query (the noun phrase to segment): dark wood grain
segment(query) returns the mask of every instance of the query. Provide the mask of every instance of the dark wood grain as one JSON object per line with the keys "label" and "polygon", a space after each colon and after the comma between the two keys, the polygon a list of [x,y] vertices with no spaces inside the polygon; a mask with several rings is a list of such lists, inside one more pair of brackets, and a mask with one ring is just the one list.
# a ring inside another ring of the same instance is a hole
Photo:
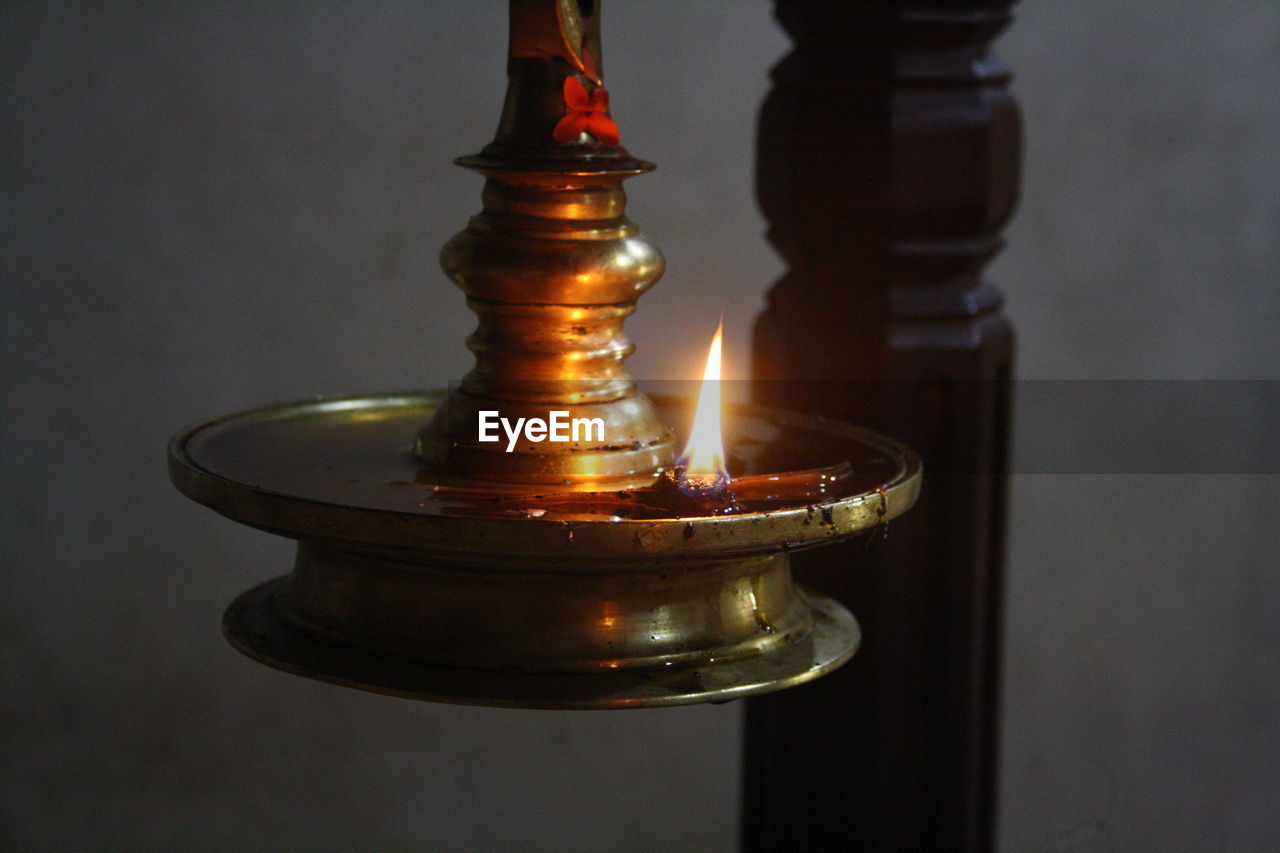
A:
{"label": "dark wood grain", "polygon": [[1016,204],[1021,141],[1018,109],[1008,89],[1009,73],[988,47],[1008,22],[1010,1],[906,4],[777,0],[776,15],[796,44],[774,71],[774,86],[760,113],[757,186],[771,241],[788,264],[755,328],[753,368],[758,401],[834,416],[876,428],[908,442],[925,460],[925,488],[918,506],[883,536],[795,556],[799,579],[844,601],[864,625],[865,643],[851,665],[811,685],[747,702],[743,846],[750,851],[844,850],[979,851],[993,846],[1011,327],[1000,314],[1001,296],[984,277],[984,267],[1002,246],[1001,230]]}

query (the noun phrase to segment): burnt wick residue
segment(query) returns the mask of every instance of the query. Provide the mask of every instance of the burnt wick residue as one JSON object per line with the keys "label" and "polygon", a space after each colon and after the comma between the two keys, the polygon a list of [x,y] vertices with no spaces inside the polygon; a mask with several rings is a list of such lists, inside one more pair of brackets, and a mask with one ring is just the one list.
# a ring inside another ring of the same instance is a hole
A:
{"label": "burnt wick residue", "polygon": [[744,511],[731,487],[732,482],[726,475],[709,481],[693,480],[686,476],[685,465],[678,463],[661,473],[646,491],[648,502],[669,510],[673,517],[693,516],[716,516],[736,514]]}

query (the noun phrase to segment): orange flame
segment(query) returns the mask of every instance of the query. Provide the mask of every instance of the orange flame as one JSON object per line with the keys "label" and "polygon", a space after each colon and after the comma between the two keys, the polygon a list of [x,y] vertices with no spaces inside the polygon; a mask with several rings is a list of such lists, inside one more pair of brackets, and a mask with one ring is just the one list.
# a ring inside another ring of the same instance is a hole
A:
{"label": "orange flame", "polygon": [[689,439],[683,452],[677,462],[677,466],[683,466],[683,485],[692,490],[708,491],[721,487],[729,482],[730,478],[725,465],[721,420],[721,351],[723,324],[722,319],[710,346]]}

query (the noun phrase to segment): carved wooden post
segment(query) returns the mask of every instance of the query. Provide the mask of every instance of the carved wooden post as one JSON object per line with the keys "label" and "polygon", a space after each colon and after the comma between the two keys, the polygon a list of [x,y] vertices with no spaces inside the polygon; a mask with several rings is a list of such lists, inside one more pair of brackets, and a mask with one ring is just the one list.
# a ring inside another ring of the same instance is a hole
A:
{"label": "carved wooden post", "polygon": [[754,377],[760,401],[863,422],[908,442],[926,461],[922,500],[884,539],[795,555],[800,579],[842,599],[863,623],[865,643],[850,665],[815,684],[749,701],[747,707],[744,836],[746,850],[983,850],[992,847],[1007,439],[1008,384],[1013,332],[999,313],[1001,296],[982,276],[1016,202],[1021,128],[1006,69],[987,49],[1007,23],[1012,0],[925,0],[911,4],[862,0],[777,0],[777,18],[795,40],[795,50],[777,66],[759,126],[758,192],[773,242],[789,265],[756,325]]}

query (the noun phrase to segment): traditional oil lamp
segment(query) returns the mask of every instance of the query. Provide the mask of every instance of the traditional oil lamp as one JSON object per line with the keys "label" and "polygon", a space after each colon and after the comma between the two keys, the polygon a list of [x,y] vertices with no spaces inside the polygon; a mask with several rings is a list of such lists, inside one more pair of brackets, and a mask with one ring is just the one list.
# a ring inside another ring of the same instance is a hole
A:
{"label": "traditional oil lamp", "polygon": [[679,400],[649,400],[622,368],[633,347],[621,329],[638,296],[663,273],[662,257],[624,216],[623,179],[653,168],[620,148],[602,79],[598,1],[512,0],[508,94],[496,138],[481,154],[458,161],[486,176],[483,211],[441,252],[444,270],[463,290],[480,323],[468,342],[477,364],[456,390],[311,400],[232,414],[183,430],[170,444],[171,477],[184,494],[239,522],[299,541],[294,571],[241,595],[224,614],[224,631],[232,644],[254,659],[287,671],[363,689],[430,700],[519,707],[617,708],[721,701],[790,686],[832,670],[851,656],[860,640],[857,624],[841,604],[792,584],[788,552],[853,535],[886,522],[912,505],[919,487],[920,463],[906,447],[862,429],[806,416],[744,406],[726,410],[727,455],[720,447],[719,332],[712,347],[691,439],[680,457],[672,422],[683,409]]}

